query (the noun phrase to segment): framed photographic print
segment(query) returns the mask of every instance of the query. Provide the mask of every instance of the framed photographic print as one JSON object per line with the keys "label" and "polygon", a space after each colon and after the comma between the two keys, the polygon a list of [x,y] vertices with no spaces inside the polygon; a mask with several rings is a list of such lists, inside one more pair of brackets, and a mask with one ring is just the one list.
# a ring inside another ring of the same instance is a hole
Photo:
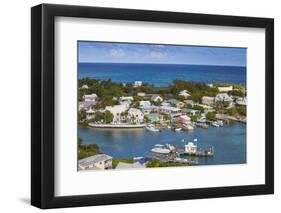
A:
{"label": "framed photographic print", "polygon": [[146,202],[233,196],[271,194],[274,189],[274,20],[269,18],[260,18],[138,10],[42,4],[31,8],[32,67],[32,111],[31,204],[41,208],[52,208],[97,205]]}

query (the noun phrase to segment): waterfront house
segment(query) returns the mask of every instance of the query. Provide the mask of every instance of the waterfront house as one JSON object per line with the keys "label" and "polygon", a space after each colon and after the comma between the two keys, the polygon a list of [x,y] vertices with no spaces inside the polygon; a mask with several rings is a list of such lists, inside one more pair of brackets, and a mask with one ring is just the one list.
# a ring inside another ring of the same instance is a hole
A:
{"label": "waterfront house", "polygon": [[159,108],[159,112],[162,113],[167,114],[173,117],[178,116],[182,115],[181,114],[181,109],[175,107],[165,106],[160,106]]}
{"label": "waterfront house", "polygon": [[191,96],[188,92],[187,90],[184,90],[180,92],[179,95],[180,96],[184,96],[182,97],[187,98]]}
{"label": "waterfront house", "polygon": [[232,97],[231,97],[226,93],[220,93],[218,94],[217,94],[215,98],[215,102],[232,102],[233,101]]}
{"label": "waterfront house", "polygon": [[160,95],[156,94],[155,94],[151,96],[151,101],[156,102],[160,102],[158,101],[162,102],[163,100],[163,99]]}
{"label": "waterfront house", "polygon": [[134,87],[137,87],[142,86],[142,81],[135,81],[134,83]]}
{"label": "waterfront house", "polygon": [[108,155],[104,154],[96,154],[98,155],[89,156],[91,157],[84,158],[78,161],[78,170],[100,170],[111,169],[112,167],[112,157]]}
{"label": "waterfront house", "polygon": [[218,87],[216,88],[220,91],[218,92],[228,92],[233,90],[233,86],[228,86],[224,87]]}
{"label": "waterfront house", "polygon": [[179,119],[180,123],[185,124],[190,123],[191,119],[189,116],[185,115],[181,115],[180,117],[179,115]]}
{"label": "waterfront house", "polygon": [[97,101],[95,100],[99,97],[94,93],[90,94],[87,94],[83,96],[83,101],[86,102],[90,102]]}
{"label": "waterfront house", "polygon": [[134,123],[138,124],[143,123],[144,119],[144,115],[141,110],[134,108],[130,108],[128,112],[128,116],[126,117],[132,122],[130,123]]}
{"label": "waterfront house", "polygon": [[122,96],[121,98],[120,96],[120,101],[129,101],[131,102],[135,99],[131,96]]}
{"label": "waterfront house", "polygon": [[152,113],[150,112],[158,111],[158,107],[153,105],[149,106],[143,106],[141,109],[144,115],[145,114],[146,115]]}
{"label": "waterfront house", "polygon": [[79,88],[81,89],[88,89],[89,88],[88,85],[84,84],[84,85]]}
{"label": "waterfront house", "polygon": [[207,105],[213,105],[215,100],[215,97],[205,96],[203,96],[201,100],[202,104]]}
{"label": "waterfront house", "polygon": [[140,101],[139,103],[139,107],[142,108],[146,108],[151,106],[151,102],[149,101]]}
{"label": "waterfront house", "polygon": [[94,118],[95,111],[90,107],[86,112],[86,119],[89,120]]}
{"label": "waterfront house", "polygon": [[113,123],[120,123],[121,121],[121,114],[128,110],[128,106],[126,105],[116,105],[112,106],[106,106],[105,110],[107,110],[112,113],[114,117],[113,118]]}

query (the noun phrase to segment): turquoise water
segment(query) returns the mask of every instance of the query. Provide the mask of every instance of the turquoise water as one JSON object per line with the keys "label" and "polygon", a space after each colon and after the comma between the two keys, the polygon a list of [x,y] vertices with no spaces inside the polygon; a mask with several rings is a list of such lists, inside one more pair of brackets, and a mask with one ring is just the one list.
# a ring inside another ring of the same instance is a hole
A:
{"label": "turquoise water", "polygon": [[79,127],[79,136],[83,139],[84,143],[89,144],[94,143],[98,144],[101,149],[104,153],[114,157],[115,158],[124,158],[128,157],[130,158],[143,155],[151,150],[155,144],[164,144],[169,143],[183,149],[184,144],[181,139],[186,139],[193,142],[194,137],[198,139],[197,144],[199,148],[207,148],[211,146],[215,147],[215,154],[213,158],[198,158],[199,164],[204,165],[227,164],[241,164],[246,163],[246,125],[241,123],[234,123],[227,124],[219,128],[210,127],[209,129],[196,128],[193,132],[187,132],[185,131],[177,132],[170,130],[165,130],[161,132],[149,132],[144,129],[103,129],[83,128]]}
{"label": "turquoise water", "polygon": [[79,73],[79,78],[89,77],[102,80],[106,80],[110,79],[114,82],[125,83],[137,81],[141,81],[158,86],[166,86],[171,85],[174,79],[178,79],[211,83],[219,82],[239,84],[246,85],[246,67],[224,66],[195,65],[173,64],[137,64],[115,63],[78,63]]}

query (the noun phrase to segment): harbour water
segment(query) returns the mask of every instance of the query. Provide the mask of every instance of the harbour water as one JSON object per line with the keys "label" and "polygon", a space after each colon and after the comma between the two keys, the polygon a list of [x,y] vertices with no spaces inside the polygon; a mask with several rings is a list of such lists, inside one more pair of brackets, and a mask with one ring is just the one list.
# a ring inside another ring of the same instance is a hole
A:
{"label": "harbour water", "polygon": [[106,80],[110,79],[114,82],[123,83],[131,83],[135,81],[142,81],[151,84],[155,86],[167,86],[171,84],[173,79],[180,79],[184,80],[197,81],[207,83],[214,83],[218,82],[238,84],[246,85],[246,67],[224,66],[195,65],[177,64],[139,64],[117,63],[78,63],[79,75],[79,79],[86,77],[98,79],[102,80]]}
{"label": "harbour water", "polygon": [[199,148],[207,148],[211,146],[215,147],[215,155],[211,158],[198,158],[200,165],[234,164],[241,164],[246,163],[246,124],[234,122],[233,123],[227,124],[219,128],[211,127],[208,129],[197,128],[191,132],[184,131],[178,132],[171,130],[164,130],[160,132],[150,132],[143,129],[103,129],[85,128],[79,127],[79,135],[83,140],[85,144],[89,144],[93,143],[97,144],[104,153],[116,158],[130,158],[143,155],[151,150],[155,144],[165,144],[169,143],[183,149],[184,143],[182,139],[193,142],[193,139],[197,138],[197,144]]}

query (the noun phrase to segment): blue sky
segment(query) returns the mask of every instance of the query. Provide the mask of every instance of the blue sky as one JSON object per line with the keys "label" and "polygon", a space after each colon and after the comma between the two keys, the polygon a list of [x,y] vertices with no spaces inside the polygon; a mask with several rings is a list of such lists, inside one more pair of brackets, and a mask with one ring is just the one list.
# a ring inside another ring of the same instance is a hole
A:
{"label": "blue sky", "polygon": [[95,62],[118,63],[156,63],[179,64],[191,64],[214,65],[244,66],[246,66],[246,48],[230,48],[210,47],[190,46],[168,45],[145,44],[129,43],[94,42],[78,41],[78,58],[79,62]]}

